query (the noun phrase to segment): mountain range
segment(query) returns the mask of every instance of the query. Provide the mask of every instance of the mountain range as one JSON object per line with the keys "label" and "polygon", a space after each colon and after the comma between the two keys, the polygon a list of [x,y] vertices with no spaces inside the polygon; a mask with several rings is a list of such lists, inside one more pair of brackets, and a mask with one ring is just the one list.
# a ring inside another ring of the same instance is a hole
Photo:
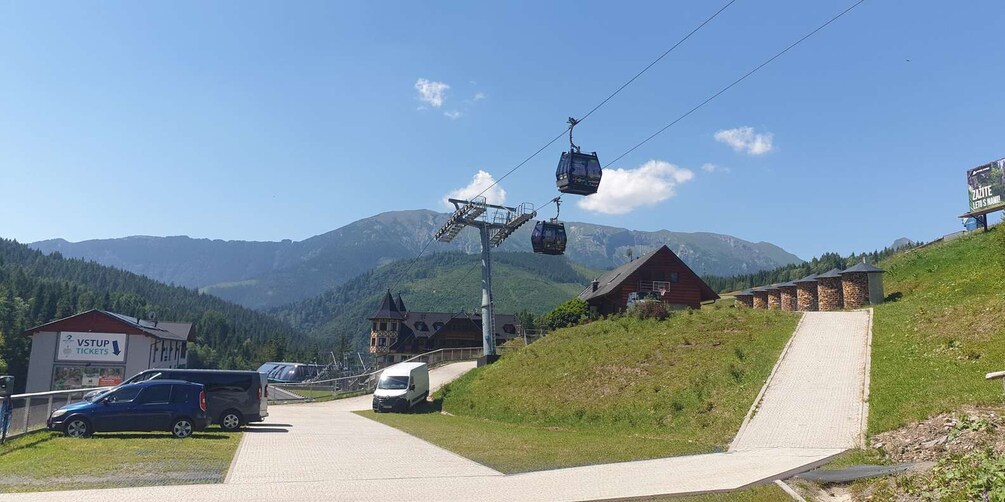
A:
{"label": "mountain range", "polygon": [[[356,221],[335,230],[300,241],[263,242],[198,239],[183,236],[161,237],[140,236],[72,242],[56,239],[30,243],[31,247],[46,253],[59,252],[62,256],[90,260],[146,276],[165,283],[197,288],[202,291],[251,308],[270,309],[315,297],[369,271],[397,260],[449,251],[473,254],[479,251],[479,239],[475,230],[465,230],[451,243],[430,242],[431,236],[448,218],[449,214],[426,210],[408,210],[383,213]],[[796,256],[775,245],[764,242],[754,243],[727,235],[711,233],[685,233],[663,230],[651,232],[577,222],[566,222],[568,241],[566,256],[569,260],[594,270],[610,269],[666,243],[698,274],[728,276],[767,270],[803,261]],[[501,252],[529,252],[531,223],[522,227],[499,247]]]}

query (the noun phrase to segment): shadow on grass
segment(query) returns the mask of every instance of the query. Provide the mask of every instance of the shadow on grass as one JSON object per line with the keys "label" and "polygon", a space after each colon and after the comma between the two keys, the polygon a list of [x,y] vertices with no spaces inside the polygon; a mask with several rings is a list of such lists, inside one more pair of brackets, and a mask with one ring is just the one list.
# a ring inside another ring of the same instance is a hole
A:
{"label": "shadow on grass", "polygon": [[[97,433],[85,439],[93,440],[116,439],[162,439],[174,437],[169,433]],[[218,440],[224,440],[229,438],[229,435],[195,432],[191,437],[199,439]]]}
{"label": "shadow on grass", "polygon": [[14,444],[12,447],[7,444],[0,446],[0,456],[1,456],[23,449],[33,447],[52,440],[61,435],[57,433],[42,433],[36,438],[23,444]]}
{"label": "shadow on grass", "polygon": [[442,399],[438,399],[433,401],[426,401],[412,407],[408,413],[413,414],[439,414],[442,410]]}

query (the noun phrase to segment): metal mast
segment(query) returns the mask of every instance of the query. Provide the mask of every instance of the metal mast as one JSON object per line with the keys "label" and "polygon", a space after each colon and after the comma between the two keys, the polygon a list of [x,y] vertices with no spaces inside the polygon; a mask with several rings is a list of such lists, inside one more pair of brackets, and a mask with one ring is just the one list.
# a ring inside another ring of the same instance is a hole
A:
{"label": "metal mast", "polygon": [[[515,207],[487,204],[484,197],[477,197],[471,200],[448,199],[456,208],[446,223],[435,234],[436,241],[451,242],[466,226],[477,227],[480,233],[482,273],[482,328],[484,357],[480,364],[487,364],[495,361],[498,357],[496,349],[492,292],[491,287],[491,260],[490,249],[499,245],[522,225],[536,217],[536,212],[528,203]],[[489,209],[494,210],[490,217],[486,214]]]}

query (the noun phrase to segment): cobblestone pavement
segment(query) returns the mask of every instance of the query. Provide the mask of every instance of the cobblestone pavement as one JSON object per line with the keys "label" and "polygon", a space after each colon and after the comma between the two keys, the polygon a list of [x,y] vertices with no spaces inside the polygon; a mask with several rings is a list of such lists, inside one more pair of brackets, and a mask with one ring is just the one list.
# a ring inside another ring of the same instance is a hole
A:
{"label": "cobblestone pavement", "polygon": [[[62,492],[57,497],[79,501],[119,500],[140,502],[195,501],[359,500],[364,501],[410,500],[421,501],[565,501],[636,497],[729,490],[806,471],[855,444],[862,424],[862,375],[869,313],[807,313],[767,385],[762,403],[754,418],[743,426],[731,452],[610,464],[509,475],[502,474],[402,432],[350,413],[370,407],[370,396],[320,403],[277,406],[270,409],[269,423],[248,428],[225,484],[150,487]],[[474,363],[456,363],[431,371],[431,385],[435,388],[473,368]],[[51,502],[54,493],[0,495],[0,500]]]}

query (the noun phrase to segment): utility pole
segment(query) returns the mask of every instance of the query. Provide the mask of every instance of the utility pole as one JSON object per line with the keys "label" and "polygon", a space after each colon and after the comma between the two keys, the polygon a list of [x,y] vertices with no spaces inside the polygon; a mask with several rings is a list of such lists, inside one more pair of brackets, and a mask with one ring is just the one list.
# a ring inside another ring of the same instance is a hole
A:
{"label": "utility pole", "polygon": [[[467,226],[479,228],[481,245],[482,281],[482,298],[481,303],[482,317],[483,357],[479,359],[478,366],[490,364],[498,359],[495,340],[493,301],[491,286],[491,248],[499,246],[508,237],[521,226],[536,217],[536,213],[530,205],[525,204],[515,207],[487,204],[484,197],[477,197],[471,200],[448,199],[456,208],[446,223],[435,234],[436,240],[449,243]],[[486,213],[489,209],[494,210],[490,218]]]}

